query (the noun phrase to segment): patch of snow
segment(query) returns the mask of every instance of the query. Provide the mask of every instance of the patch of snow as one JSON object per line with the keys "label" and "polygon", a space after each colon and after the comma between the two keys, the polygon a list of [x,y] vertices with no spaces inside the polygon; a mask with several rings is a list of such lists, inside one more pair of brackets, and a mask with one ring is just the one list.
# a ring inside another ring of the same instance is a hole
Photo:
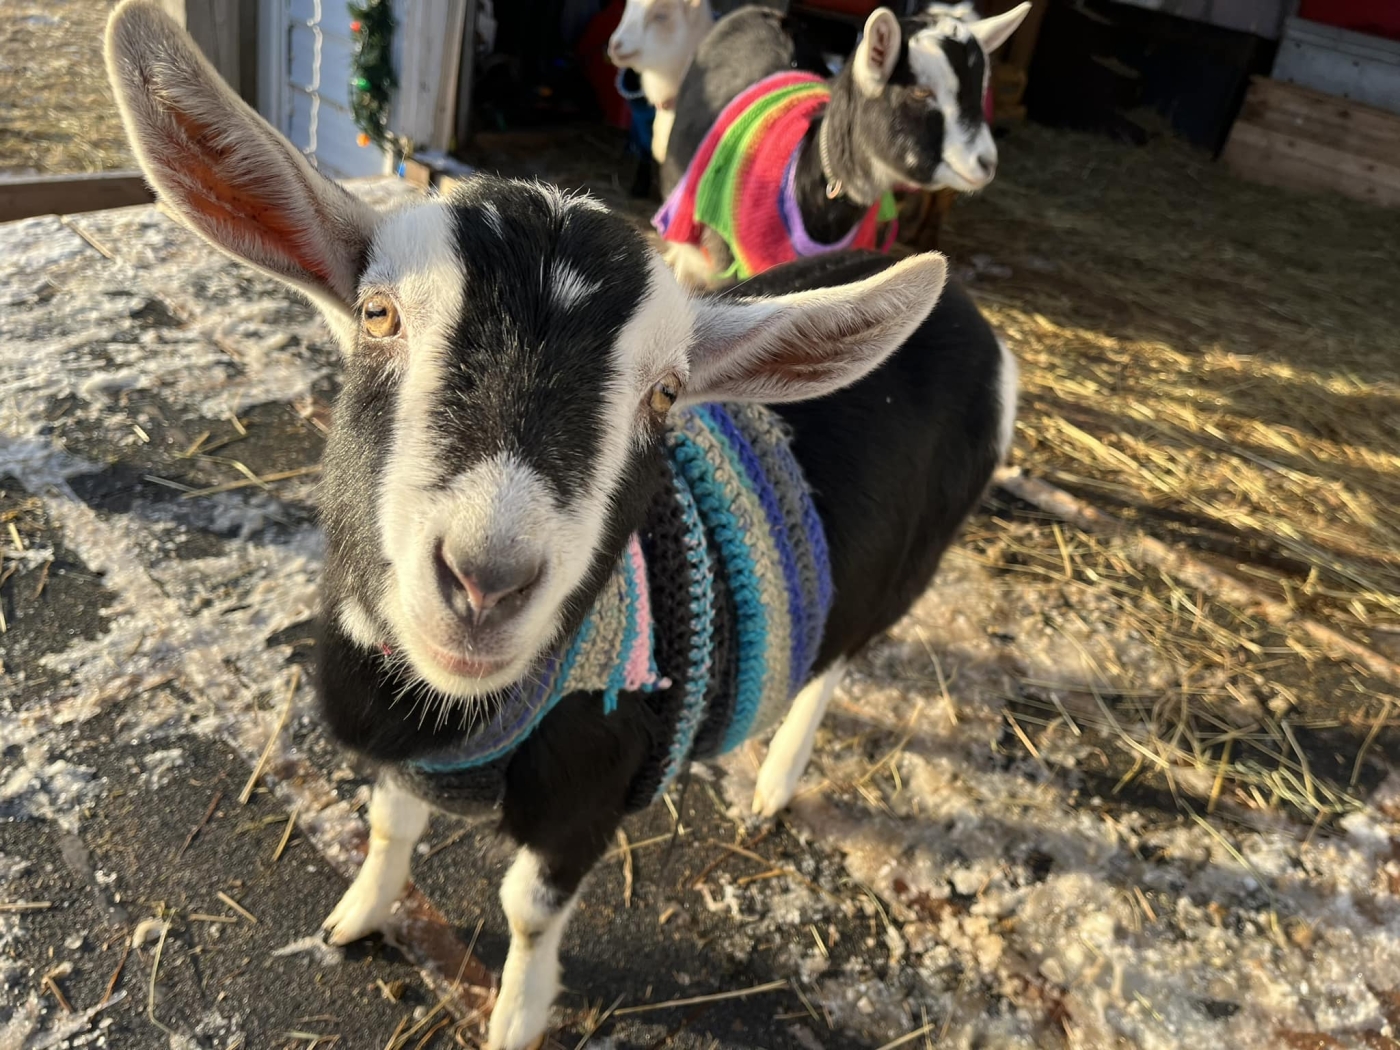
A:
{"label": "patch of snow", "polygon": [[271,952],[271,956],[280,958],[306,954],[309,963],[320,967],[335,966],[344,961],[345,954],[343,949],[327,944],[321,934],[315,934],[295,940]]}
{"label": "patch of snow", "polygon": [[[798,961],[834,1022],[880,1042],[918,1028],[921,1006],[947,1022],[946,1046],[1138,1048],[1176,1050],[1212,1045],[1264,1050],[1277,1046],[1277,1031],[1391,1034],[1377,993],[1400,989],[1400,881],[1386,867],[1400,845],[1400,783],[1377,792],[1374,806],[1343,818],[1339,835],[1316,835],[1285,817],[1253,829],[1217,820],[1214,834],[1187,820],[1162,822],[1087,798],[1076,771],[1089,743],[1068,733],[1043,735],[1043,752],[1055,751],[1056,774],[1049,778],[1018,742],[1000,754],[1009,671],[1037,680],[1089,684],[1097,668],[1116,667],[1139,685],[1170,683],[1175,670],[1139,638],[1066,620],[1052,632],[1044,627],[1045,598],[1012,588],[954,549],[934,586],[900,625],[848,674],[823,728],[816,756],[786,819],[802,837],[840,849],[848,876],[888,901],[893,929],[844,970]],[[725,759],[723,789],[732,812],[747,812],[761,749],[740,749]],[[925,638],[949,674],[952,711],[933,680]],[[785,919],[795,907],[803,924],[815,909],[790,899],[780,903]],[[863,780],[879,789],[874,800],[840,787]],[[1205,783],[1178,782],[1182,792],[1209,793]],[[869,969],[884,956],[888,973],[881,981]]]}
{"label": "patch of snow", "polygon": [[149,789],[158,790],[170,782],[175,775],[175,770],[186,765],[186,754],[184,748],[172,748],[148,753],[141,760],[144,771],[142,779]]}

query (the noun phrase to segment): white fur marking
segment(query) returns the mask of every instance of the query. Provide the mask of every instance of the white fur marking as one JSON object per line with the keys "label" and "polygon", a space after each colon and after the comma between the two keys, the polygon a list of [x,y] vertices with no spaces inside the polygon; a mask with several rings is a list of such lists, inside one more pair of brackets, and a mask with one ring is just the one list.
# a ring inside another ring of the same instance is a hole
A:
{"label": "white fur marking", "polygon": [[553,267],[552,278],[552,299],[561,309],[569,309],[588,298],[601,288],[601,282],[592,282],[587,280],[576,270],[564,262],[556,262]]}
{"label": "white fur marking", "polygon": [[810,760],[815,740],[815,735],[845,668],[845,660],[837,661],[820,676],[808,682],[798,694],[775,734],[757,776],[752,806],[753,812],[766,819],[774,816],[788,805]]}
{"label": "white fur marking", "polygon": [[1019,380],[1019,370],[1017,362],[1004,339],[998,338],[998,344],[1001,354],[1001,359],[998,380],[1000,411],[998,434],[998,443],[999,459],[1005,461],[1009,454],[1014,437]]}
{"label": "white fur marking", "polygon": [[366,857],[354,881],[323,924],[331,944],[344,945],[382,929],[407,883],[413,847],[425,830],[430,812],[428,805],[390,780],[382,780],[375,785],[369,809],[370,835]]}
{"label": "white fur marking", "polygon": [[497,1000],[491,1015],[488,1042],[489,1050],[528,1050],[547,1029],[550,1010],[559,988],[559,946],[576,898],[556,907],[544,878],[539,856],[527,848],[521,849],[501,885],[500,897],[511,931],[511,940]]}
{"label": "white fur marking", "polygon": [[356,597],[350,596],[343,601],[338,610],[338,618],[340,625],[350,639],[363,648],[374,649],[380,644],[379,632],[371,615]]}
{"label": "white fur marking", "polygon": [[500,212],[493,201],[482,201],[478,206],[487,224],[496,235],[503,238],[505,234]]}
{"label": "white fur marking", "polygon": [[[418,674],[444,696],[467,700],[516,681],[553,636],[558,609],[578,579],[573,575],[569,540],[577,530],[571,516],[557,506],[546,483],[533,469],[508,452],[475,463],[442,491],[400,491],[399,504],[385,510],[385,521],[403,545],[385,552],[394,567],[397,586],[385,603],[397,640]],[[489,561],[505,550],[539,555],[546,561],[545,584],[515,618],[510,631],[509,651],[490,655],[509,658],[509,664],[488,679],[466,679],[439,668],[427,649],[428,645],[460,655],[458,618],[443,602],[438,593],[432,551],[440,540],[459,562]],[[438,706],[439,724],[448,717],[447,705]]]}

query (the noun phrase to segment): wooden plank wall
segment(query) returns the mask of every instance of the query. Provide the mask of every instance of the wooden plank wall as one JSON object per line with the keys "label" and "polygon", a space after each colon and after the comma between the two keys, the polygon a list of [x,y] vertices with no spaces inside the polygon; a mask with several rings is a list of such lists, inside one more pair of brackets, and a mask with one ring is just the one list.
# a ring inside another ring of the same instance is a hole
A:
{"label": "wooden plank wall", "polygon": [[1266,78],[1255,78],[1222,155],[1228,167],[1241,177],[1267,184],[1302,190],[1330,190],[1383,206],[1400,207],[1400,117],[1359,103]]}
{"label": "wooden plank wall", "polygon": [[399,50],[399,86],[390,123],[395,133],[406,137],[418,148],[444,151],[450,148],[455,131],[459,73],[467,0],[401,0],[395,6],[399,22],[396,32]]}

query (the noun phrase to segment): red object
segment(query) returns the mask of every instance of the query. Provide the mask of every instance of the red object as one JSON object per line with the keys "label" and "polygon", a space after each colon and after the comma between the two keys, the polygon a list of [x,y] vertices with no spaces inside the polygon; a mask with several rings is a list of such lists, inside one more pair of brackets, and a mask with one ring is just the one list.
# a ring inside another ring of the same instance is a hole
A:
{"label": "red object", "polygon": [[576,49],[583,71],[591,86],[606,123],[617,128],[628,128],[631,122],[631,112],[626,100],[621,97],[616,88],[617,71],[607,59],[608,40],[620,22],[625,5],[624,0],[612,0],[590,22],[579,39]]}
{"label": "red object", "polygon": [[1300,18],[1339,28],[1400,40],[1400,4],[1393,0],[1301,0],[1298,12]]}
{"label": "red object", "polygon": [[[810,126],[811,120],[824,110],[830,98],[825,88],[809,97],[798,100],[754,124],[744,156],[724,162],[742,165],[732,178],[736,191],[731,216],[733,239],[730,244],[741,278],[799,258],[780,205],[789,163]],[[665,241],[683,244],[700,244],[702,225],[695,214],[699,186],[723,138],[751,107],[771,93],[804,84],[824,85],[823,79],[806,72],[775,73],[745,90],[726,106],[708,132],[691,161],[682,180],[653,221]],[[878,204],[869,209],[844,247],[877,249]]]}
{"label": "red object", "polygon": [[362,25],[360,21],[350,21],[350,28],[353,33],[358,33],[361,31]]}

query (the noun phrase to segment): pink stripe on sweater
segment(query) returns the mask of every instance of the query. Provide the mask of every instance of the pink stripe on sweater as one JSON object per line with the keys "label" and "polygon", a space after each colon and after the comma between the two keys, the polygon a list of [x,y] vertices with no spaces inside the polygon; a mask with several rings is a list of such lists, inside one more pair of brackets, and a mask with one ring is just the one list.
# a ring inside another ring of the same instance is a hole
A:
{"label": "pink stripe on sweater", "polygon": [[637,594],[636,633],[631,651],[626,658],[624,673],[624,688],[630,691],[640,689],[651,681],[650,659],[651,655],[652,616],[645,562],[638,536],[634,533],[629,539],[626,554]]}

